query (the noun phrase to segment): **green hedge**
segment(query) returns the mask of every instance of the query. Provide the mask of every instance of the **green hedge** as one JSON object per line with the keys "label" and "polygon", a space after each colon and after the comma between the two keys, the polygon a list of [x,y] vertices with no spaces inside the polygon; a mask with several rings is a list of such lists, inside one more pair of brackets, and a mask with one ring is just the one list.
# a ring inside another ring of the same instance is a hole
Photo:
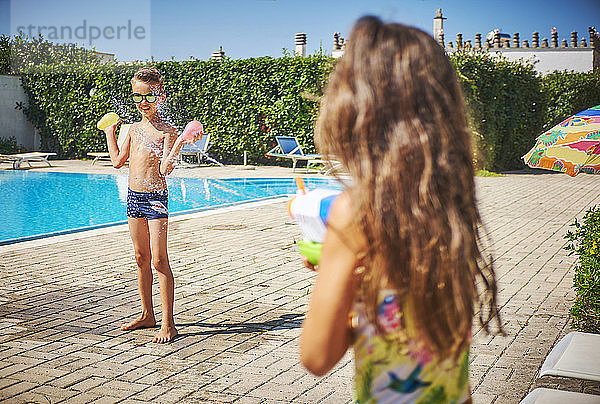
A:
{"label": "green hedge", "polygon": [[508,169],[521,168],[523,164],[520,158],[532,147],[544,124],[545,99],[541,90],[541,78],[530,64],[513,62],[491,55],[486,52],[457,52],[451,55],[461,81],[466,102],[470,115],[472,128],[478,148],[476,159],[479,167],[492,171],[500,171]]}
{"label": "green hedge", "polygon": [[[170,62],[154,63],[163,74],[168,100],[165,110],[168,119],[181,129],[190,118],[202,121],[214,144],[210,153],[227,163],[240,163],[243,157],[243,151],[247,151],[250,161],[261,163],[268,162],[263,155],[275,145],[275,135],[296,135],[308,152],[314,151],[312,135],[318,104],[315,100],[320,95],[332,65],[332,60],[320,55],[305,58],[293,57],[272,58],[268,57],[242,60]],[[40,129],[43,149],[58,151],[60,157],[81,158],[88,152],[106,149],[104,135],[95,128],[95,122],[106,112],[114,110],[129,120],[138,120],[139,116],[130,99],[130,79],[139,65],[109,66],[45,66],[30,70],[22,76],[22,84],[30,100],[25,112],[34,125]]]}
{"label": "green hedge", "polygon": [[44,39],[41,35],[31,38],[22,34],[11,36],[2,34],[0,37],[0,74],[5,75],[19,75],[31,68],[47,65],[98,64],[100,60],[99,56],[95,54],[93,50],[90,50],[70,44],[57,44]]}
{"label": "green hedge", "polygon": [[600,206],[595,206],[587,210],[581,222],[575,220],[572,226],[574,231],[568,231],[565,237],[568,241],[566,250],[577,256],[577,262],[574,271],[574,287],[576,294],[576,299],[570,311],[573,327],[584,332],[600,333]]}
{"label": "green hedge", "polygon": [[525,168],[521,158],[535,143],[537,136],[574,114],[593,106],[600,104],[600,71],[583,73],[573,72],[555,72],[543,76],[535,71],[532,63],[509,61],[504,57],[485,52],[456,52],[449,57],[455,65],[462,84],[477,148],[475,155],[479,168],[495,171],[503,171]]}
{"label": "green hedge", "polygon": [[561,122],[570,116],[590,107],[600,104],[600,71],[593,73],[579,73],[562,71],[549,74],[543,77],[541,89],[546,98],[547,111],[545,130]]}
{"label": "green hedge", "polygon": [[[320,96],[335,60],[321,55],[306,58],[290,57],[216,61],[159,62],[155,64],[164,75],[168,96],[167,115],[180,129],[190,119],[199,119],[215,141],[211,152],[225,163],[240,163],[246,150],[251,163],[270,163],[263,154],[275,145],[274,135],[296,135],[307,152],[315,151],[312,136]],[[514,62],[482,52],[456,52],[450,56],[462,83],[477,148],[476,158],[479,168],[497,172],[524,168],[521,158],[533,145],[538,135],[567,117],[590,106],[600,104],[600,72],[580,73],[559,72],[543,76],[536,73],[531,64]],[[106,150],[104,136],[95,127],[95,122],[105,111],[114,110],[131,122],[140,118],[129,99],[131,77],[139,65],[42,65],[22,73],[23,86],[30,98],[25,112],[34,125],[40,129],[43,148],[57,152],[61,158],[82,158],[90,151]],[[93,96],[89,96],[91,88],[96,90]]]}

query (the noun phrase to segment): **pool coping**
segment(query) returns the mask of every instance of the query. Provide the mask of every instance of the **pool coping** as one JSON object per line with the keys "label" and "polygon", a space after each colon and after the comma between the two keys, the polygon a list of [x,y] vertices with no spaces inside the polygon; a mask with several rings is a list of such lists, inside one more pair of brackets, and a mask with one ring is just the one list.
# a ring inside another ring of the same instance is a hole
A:
{"label": "pool coping", "polygon": [[[86,232],[119,226],[127,226],[127,219],[111,222],[73,228],[45,233],[41,233],[23,237],[16,237],[0,240],[0,248],[7,246],[30,242],[34,241],[79,233],[86,233]],[[283,200],[291,198],[294,194],[290,194],[260,196],[250,199],[219,204],[218,206],[207,206],[169,213],[169,217],[172,222],[176,216],[187,215],[202,212],[222,209],[228,207],[274,199],[281,199]],[[277,180],[295,178],[301,177],[307,180],[311,179],[299,173],[293,177],[275,177],[271,176],[261,177],[240,177],[224,178],[182,177],[172,176],[171,179],[185,178],[195,180],[205,179],[213,181],[234,181],[248,179],[253,181],[260,180]],[[114,173],[92,173],[70,172],[56,172],[57,174],[66,175],[85,175],[116,176],[128,176],[128,174]]]}
{"label": "pool coping", "polygon": [[[26,240],[9,243],[0,242],[0,254],[6,252],[41,246],[84,238],[114,233],[129,230],[127,221],[120,221],[99,225],[93,226],[93,228],[80,228],[56,232],[61,234],[46,233],[42,235],[32,236]],[[185,211],[172,213],[169,217],[169,222],[188,220],[195,218],[209,216],[239,210],[248,209],[261,206],[283,202],[292,197],[292,195],[286,195],[284,196],[274,196],[246,201],[234,202],[214,208],[208,207]]]}

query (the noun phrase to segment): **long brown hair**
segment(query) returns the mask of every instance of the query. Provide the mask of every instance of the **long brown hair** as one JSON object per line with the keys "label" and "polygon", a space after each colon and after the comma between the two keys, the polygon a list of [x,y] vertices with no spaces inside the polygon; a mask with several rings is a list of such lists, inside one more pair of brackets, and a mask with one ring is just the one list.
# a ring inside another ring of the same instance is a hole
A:
{"label": "long brown hair", "polygon": [[324,95],[317,124],[316,139],[319,151],[332,159],[341,161],[352,177],[353,182],[348,188],[357,224],[367,239],[366,261],[368,265],[361,286],[371,319],[376,318],[378,294],[382,287],[392,286],[397,290],[406,308],[411,314],[411,323],[418,334],[442,358],[457,355],[468,347],[476,302],[480,320],[486,331],[492,318],[496,317],[501,328],[496,302],[496,282],[491,260],[482,255],[480,237],[481,219],[476,204],[471,133],[468,127],[463,97],[454,69],[442,49],[431,36],[418,29],[394,23],[383,23],[378,18],[367,16],[358,20],[351,33],[343,56],[337,63]]}

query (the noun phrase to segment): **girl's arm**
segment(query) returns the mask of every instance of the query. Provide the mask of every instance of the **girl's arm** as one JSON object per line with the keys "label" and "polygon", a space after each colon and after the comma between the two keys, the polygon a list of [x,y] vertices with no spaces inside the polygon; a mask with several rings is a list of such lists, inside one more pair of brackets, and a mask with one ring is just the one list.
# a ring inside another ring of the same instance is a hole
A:
{"label": "girl's arm", "polygon": [[319,376],[326,374],[343,356],[351,344],[352,336],[349,324],[349,314],[354,301],[358,284],[358,280],[354,272],[359,260],[354,250],[355,246],[362,246],[364,242],[359,231],[352,229],[350,220],[352,216],[348,196],[344,192],[333,204],[328,221],[330,229],[326,233],[319,264],[319,270],[311,296],[308,312],[304,321],[300,344],[301,354],[301,362],[312,373]]}
{"label": "girl's arm", "polygon": [[126,136],[125,140],[121,143],[121,147],[119,147],[115,134],[118,123],[117,123],[105,129],[104,131],[106,135],[107,146],[113,167],[117,168],[121,168],[125,163],[129,157],[130,151],[130,135],[131,127]]}

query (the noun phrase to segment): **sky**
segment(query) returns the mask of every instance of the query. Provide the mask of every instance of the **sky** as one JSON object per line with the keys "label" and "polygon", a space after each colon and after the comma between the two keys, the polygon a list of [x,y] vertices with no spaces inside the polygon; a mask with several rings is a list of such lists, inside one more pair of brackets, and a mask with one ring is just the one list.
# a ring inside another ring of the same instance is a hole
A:
{"label": "sky", "polygon": [[531,32],[538,31],[541,38],[549,38],[552,27],[557,29],[560,40],[565,39],[570,43],[571,31],[577,31],[579,36],[589,42],[588,26],[600,27],[600,0],[506,0],[502,1],[448,0],[173,0],[0,0],[0,34],[14,34],[19,30],[36,35],[39,30],[47,39],[57,42],[71,42],[108,53],[114,53],[119,61],[144,60],[148,59],[165,60],[207,59],[221,46],[227,57],[238,59],[266,56],[278,57],[294,50],[294,35],[300,32],[307,34],[307,55],[321,51],[331,55],[334,33],[339,31],[342,37],[347,37],[356,19],[367,14],[378,16],[384,20],[415,26],[431,33],[436,9],[441,7],[444,18],[445,41],[455,41],[457,33],[463,33],[463,40],[474,40],[476,33],[486,34],[496,28],[511,35],[516,32],[531,43]]}

